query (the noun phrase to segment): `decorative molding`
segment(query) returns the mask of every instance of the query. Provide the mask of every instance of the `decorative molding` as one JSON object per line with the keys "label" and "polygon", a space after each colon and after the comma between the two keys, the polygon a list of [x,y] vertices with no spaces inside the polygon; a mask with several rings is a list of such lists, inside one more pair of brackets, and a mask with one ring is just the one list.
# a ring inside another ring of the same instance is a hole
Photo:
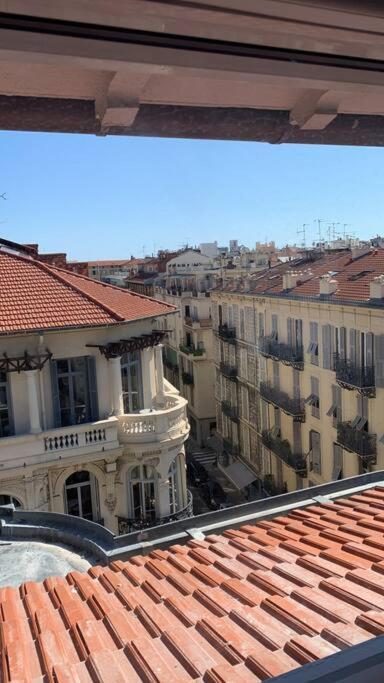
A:
{"label": "decorative molding", "polygon": [[152,333],[146,334],[136,337],[132,337],[128,339],[124,339],[114,342],[110,342],[104,345],[92,344],[86,344],[86,347],[98,348],[101,354],[105,356],[108,359],[121,356],[125,353],[129,353],[147,348],[152,347],[160,343],[166,335],[166,331],[160,330],[153,330]]}

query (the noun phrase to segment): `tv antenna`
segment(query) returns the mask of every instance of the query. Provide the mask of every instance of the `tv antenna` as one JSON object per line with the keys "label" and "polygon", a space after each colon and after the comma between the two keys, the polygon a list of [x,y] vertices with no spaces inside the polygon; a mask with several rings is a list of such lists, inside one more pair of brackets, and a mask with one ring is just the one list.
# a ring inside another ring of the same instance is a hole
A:
{"label": "tv antenna", "polygon": [[321,224],[324,223],[329,223],[329,221],[325,219],[318,219],[320,218],[316,219],[313,221],[317,224],[318,236],[319,243],[323,242],[322,241],[322,237]]}
{"label": "tv antenna", "polygon": [[309,224],[302,224],[302,228],[301,229],[299,228],[297,229],[297,233],[298,235],[302,235],[303,237],[302,241],[301,246],[305,248],[306,246],[306,228],[310,227],[309,226]]}

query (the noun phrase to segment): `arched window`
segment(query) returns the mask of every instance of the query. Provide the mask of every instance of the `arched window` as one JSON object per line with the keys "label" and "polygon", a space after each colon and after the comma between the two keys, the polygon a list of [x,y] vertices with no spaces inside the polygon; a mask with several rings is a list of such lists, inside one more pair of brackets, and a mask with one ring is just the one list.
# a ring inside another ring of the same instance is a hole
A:
{"label": "arched window", "polygon": [[67,514],[81,517],[90,520],[96,520],[98,517],[97,510],[98,506],[97,501],[97,482],[94,476],[88,471],[83,470],[74,473],[67,478],[65,485],[65,492],[66,510]]}
{"label": "arched window", "polygon": [[138,411],[143,407],[142,400],[142,383],[141,374],[140,351],[135,351],[133,352],[123,354],[121,361],[124,413],[132,413]]}
{"label": "arched window", "polygon": [[138,465],[131,470],[129,481],[131,506],[132,518],[138,520],[142,519],[150,520],[154,520],[156,516],[156,486],[157,474],[154,467],[147,465]]}
{"label": "arched window", "polygon": [[15,508],[21,508],[22,506],[21,502],[16,498],[10,495],[6,494],[0,494],[0,506],[6,505],[13,504]]}

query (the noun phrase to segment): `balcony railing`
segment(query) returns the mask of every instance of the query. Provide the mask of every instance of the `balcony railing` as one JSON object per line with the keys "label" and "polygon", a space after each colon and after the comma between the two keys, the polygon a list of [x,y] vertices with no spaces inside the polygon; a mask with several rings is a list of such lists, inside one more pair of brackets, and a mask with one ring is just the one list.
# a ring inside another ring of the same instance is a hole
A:
{"label": "balcony railing", "polygon": [[205,353],[205,349],[203,348],[197,348],[192,345],[188,345],[180,343],[182,344],[179,345],[180,351],[188,355],[192,355],[195,357],[199,357],[204,355]]}
{"label": "balcony railing", "polygon": [[373,367],[362,367],[350,360],[342,358],[336,355],[334,361],[334,365],[336,373],[336,379],[339,385],[350,390],[357,389],[362,394],[373,397],[375,396],[375,373]]}
{"label": "balcony railing", "polygon": [[164,358],[163,361],[164,366],[168,368],[170,370],[174,372],[178,372],[179,368],[178,364],[174,362],[173,362],[167,358]]}
{"label": "balcony railing", "polygon": [[270,337],[259,337],[259,350],[262,355],[268,358],[283,362],[284,364],[293,366],[297,369],[302,370],[304,366],[304,358],[303,347],[299,346],[295,348],[285,343],[279,342]]}
{"label": "balcony railing", "polygon": [[220,371],[224,376],[233,381],[237,381],[237,369],[236,367],[226,363],[222,362],[220,364]]}
{"label": "balcony railing", "polygon": [[369,460],[371,464],[375,464],[377,451],[377,439],[376,434],[372,434],[367,432],[358,430],[352,426],[350,422],[339,422],[337,426],[337,440],[339,444],[343,448],[360,456],[361,458]]}
{"label": "balcony railing", "polygon": [[265,382],[260,384],[260,395],[268,402],[281,409],[286,413],[294,417],[295,421],[305,421],[305,407],[303,399],[296,399],[292,398],[286,393],[277,389],[270,384]]}
{"label": "balcony railing", "polygon": [[200,318],[197,316],[187,316],[184,320],[185,325],[189,327],[196,328],[202,328],[207,329],[212,327],[212,319],[210,318]]}
{"label": "balcony railing", "polygon": [[0,467],[2,472],[6,470],[30,465],[53,462],[70,458],[77,454],[92,454],[101,450],[106,451],[119,447],[118,434],[118,417],[111,417],[105,420],[69,426],[45,431],[40,434],[26,434],[0,438]]}
{"label": "balcony railing", "polygon": [[231,344],[235,344],[236,342],[236,329],[233,327],[231,327],[226,324],[221,324],[223,325],[219,325],[219,327],[217,331],[219,338],[226,342]]}
{"label": "balcony railing", "polygon": [[153,527],[175,521],[188,518],[193,516],[193,496],[189,489],[187,489],[187,505],[182,509],[176,512],[160,518],[132,518],[118,517],[118,532],[120,536],[131,532]]}
{"label": "balcony railing", "polygon": [[289,442],[279,437],[273,437],[269,430],[263,430],[262,435],[262,442],[264,446],[270,450],[286,464],[295,470],[299,474],[302,476],[306,476],[307,468],[307,463],[303,454],[293,453]]}
{"label": "balcony railing", "polygon": [[237,409],[233,406],[227,401],[222,401],[221,404],[222,411],[224,415],[225,415],[233,421],[238,423],[239,418]]}

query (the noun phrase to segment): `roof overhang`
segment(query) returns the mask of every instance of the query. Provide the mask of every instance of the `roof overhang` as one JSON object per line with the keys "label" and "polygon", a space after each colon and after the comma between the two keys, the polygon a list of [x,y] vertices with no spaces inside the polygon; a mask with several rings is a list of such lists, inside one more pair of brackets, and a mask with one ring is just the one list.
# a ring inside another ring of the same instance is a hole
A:
{"label": "roof overhang", "polygon": [[161,0],[129,0],[109,2],[85,3],[35,0],[32,7],[22,0],[0,1],[0,127],[8,130],[55,131],[100,134],[255,140],[274,143],[287,142],[369,145],[384,145],[384,8],[381,3],[343,0],[295,0],[192,0],[188,2]]}

